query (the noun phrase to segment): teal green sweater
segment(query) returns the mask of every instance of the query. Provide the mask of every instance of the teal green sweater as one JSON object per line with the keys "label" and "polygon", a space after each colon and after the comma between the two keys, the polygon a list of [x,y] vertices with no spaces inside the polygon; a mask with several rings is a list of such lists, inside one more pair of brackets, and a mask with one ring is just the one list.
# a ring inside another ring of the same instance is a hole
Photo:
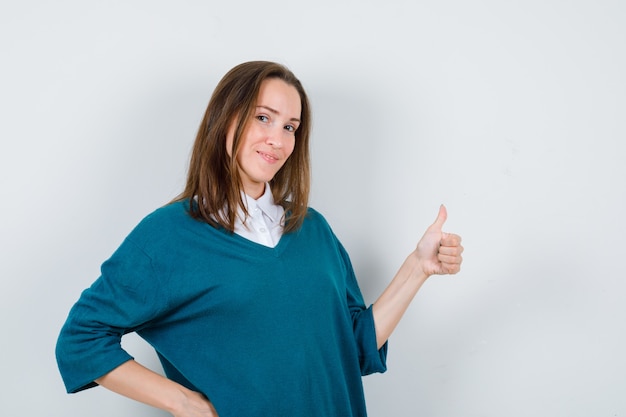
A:
{"label": "teal green sweater", "polygon": [[347,254],[323,217],[311,208],[300,230],[283,235],[276,248],[266,247],[190,218],[186,203],[179,202],[160,208],[145,218],[130,234],[110,259],[103,263],[99,279],[83,293],[72,309],[58,339],[56,352],[59,368],[68,392],[76,392],[96,385],[93,381],[132,358],[119,344],[123,334],[134,331],[154,347],[168,377],[194,390],[204,393],[212,402],[221,417],[274,416],[366,416],[361,376],[386,370],[386,345],[378,351],[371,308],[366,308]]}

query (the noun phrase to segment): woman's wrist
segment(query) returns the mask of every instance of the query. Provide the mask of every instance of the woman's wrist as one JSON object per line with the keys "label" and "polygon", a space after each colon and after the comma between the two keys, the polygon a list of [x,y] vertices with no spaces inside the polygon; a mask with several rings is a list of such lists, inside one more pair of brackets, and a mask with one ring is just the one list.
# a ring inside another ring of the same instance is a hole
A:
{"label": "woman's wrist", "polygon": [[218,416],[212,404],[204,394],[194,391],[181,386],[180,385],[179,393],[181,395],[174,400],[170,408],[166,410],[171,413],[174,417],[179,417],[192,415],[213,416]]}
{"label": "woman's wrist", "polygon": [[170,412],[173,416],[181,415],[184,410],[188,409],[191,403],[193,403],[193,396],[194,392],[188,389],[181,385],[174,391],[172,396],[168,399],[165,405],[165,411]]}
{"label": "woman's wrist", "polygon": [[406,262],[408,267],[410,279],[416,280],[422,282],[426,281],[430,275],[425,271],[424,265],[423,261],[419,255],[417,249],[408,256]]}

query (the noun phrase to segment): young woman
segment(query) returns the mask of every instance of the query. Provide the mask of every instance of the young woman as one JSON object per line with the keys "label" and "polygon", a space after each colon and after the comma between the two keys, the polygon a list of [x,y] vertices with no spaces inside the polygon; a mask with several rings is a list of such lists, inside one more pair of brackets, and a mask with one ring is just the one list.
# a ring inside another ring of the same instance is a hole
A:
{"label": "young woman", "polygon": [[[100,278],[84,292],[72,309],[57,342],[57,361],[68,392],[76,392],[98,385],[169,412],[176,417],[315,416],[366,416],[361,376],[386,370],[387,340],[421,285],[430,275],[456,273],[460,270],[462,248],[459,236],[441,232],[447,214],[444,207],[378,300],[366,308],[347,253],[321,214],[308,207],[310,110],[307,96],[298,79],[285,67],[271,62],[247,62],[234,68],[220,81],[210,101],[195,142],[185,191],[173,202],[153,212],[140,222],[103,266]],[[155,348],[167,377],[141,366],[119,345],[122,335],[135,331]]]}

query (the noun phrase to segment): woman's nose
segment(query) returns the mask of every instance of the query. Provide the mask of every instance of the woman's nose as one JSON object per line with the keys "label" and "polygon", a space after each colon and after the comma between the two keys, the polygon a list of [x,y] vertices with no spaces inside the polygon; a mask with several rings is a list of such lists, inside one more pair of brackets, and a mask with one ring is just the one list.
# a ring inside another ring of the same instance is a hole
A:
{"label": "woman's nose", "polygon": [[280,128],[273,127],[268,130],[266,139],[266,143],[267,143],[272,146],[278,148],[282,147],[282,141],[281,139],[282,129]]}

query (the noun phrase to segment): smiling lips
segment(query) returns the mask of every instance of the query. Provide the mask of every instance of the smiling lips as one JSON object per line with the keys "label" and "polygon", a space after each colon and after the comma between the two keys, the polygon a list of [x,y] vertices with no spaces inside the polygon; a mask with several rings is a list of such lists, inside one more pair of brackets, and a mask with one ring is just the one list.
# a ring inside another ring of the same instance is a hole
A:
{"label": "smiling lips", "polygon": [[279,158],[276,156],[272,154],[261,151],[257,151],[258,154],[265,160],[270,163],[275,163],[277,162]]}

